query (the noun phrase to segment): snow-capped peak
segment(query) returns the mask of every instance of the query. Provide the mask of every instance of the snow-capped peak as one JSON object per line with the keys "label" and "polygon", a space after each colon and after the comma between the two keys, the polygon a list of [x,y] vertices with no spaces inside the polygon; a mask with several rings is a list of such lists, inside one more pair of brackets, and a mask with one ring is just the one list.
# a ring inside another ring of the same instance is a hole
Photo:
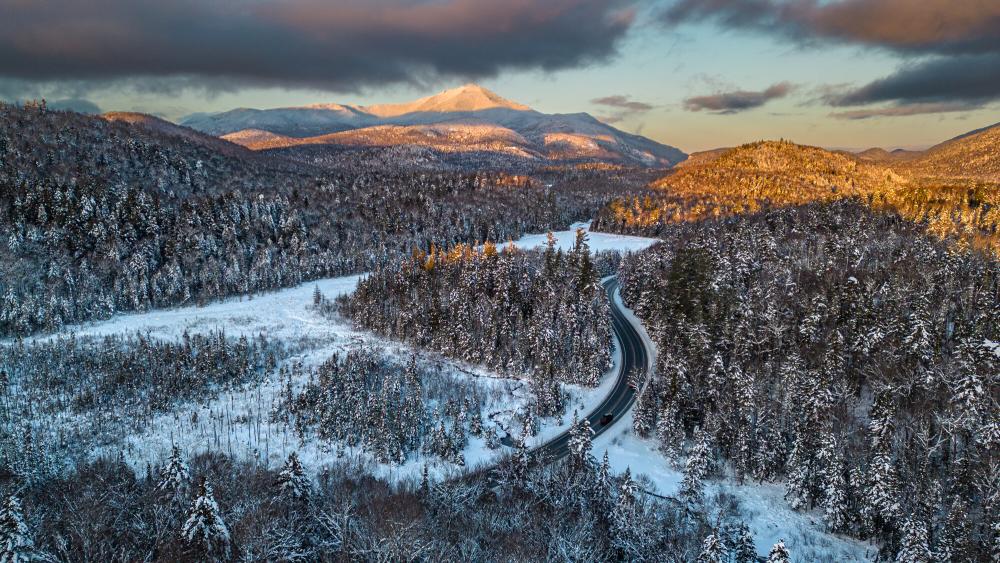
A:
{"label": "snow-capped peak", "polygon": [[505,109],[521,111],[531,111],[530,107],[508,100],[485,88],[476,84],[470,83],[457,88],[446,90],[434,95],[416,100],[412,102],[397,104],[383,104],[364,107],[365,112],[382,117],[387,117],[403,115],[411,113],[432,112],[436,113],[471,112],[492,109]]}

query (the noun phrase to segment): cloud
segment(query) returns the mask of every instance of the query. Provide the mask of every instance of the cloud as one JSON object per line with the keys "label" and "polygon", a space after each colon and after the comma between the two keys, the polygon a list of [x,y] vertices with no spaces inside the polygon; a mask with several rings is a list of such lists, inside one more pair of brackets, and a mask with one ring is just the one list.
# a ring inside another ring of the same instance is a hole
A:
{"label": "cloud", "polygon": [[970,54],[1000,51],[1000,2],[987,0],[677,0],[661,12],[661,20],[669,25],[698,21],[713,21],[725,27],[779,33],[800,41],[827,41],[875,46],[908,54]]}
{"label": "cloud", "polygon": [[971,111],[982,108],[981,104],[958,102],[952,103],[921,103],[905,105],[898,105],[886,107],[845,111],[831,113],[830,116],[837,119],[854,120],[862,120],[879,117],[897,117],[930,114]]}
{"label": "cloud", "polygon": [[628,96],[620,95],[612,95],[609,96],[592,99],[590,103],[626,110],[633,112],[642,112],[651,110],[655,106],[642,102],[630,100]]}
{"label": "cloud", "polygon": [[939,57],[904,66],[893,74],[842,94],[829,96],[827,100],[831,105],[840,106],[861,105],[880,102],[894,101],[904,103],[954,102],[981,103],[1000,97],[1000,53],[979,55],[965,55],[950,57]]}
{"label": "cloud", "polygon": [[968,107],[1000,98],[1000,7],[1000,2],[993,0],[676,0],[661,12],[661,20],[668,25],[697,21],[712,21],[730,29],[744,29],[785,36],[801,43],[826,43],[864,45],[896,53],[904,58],[903,65],[891,75],[834,96],[825,96],[824,100],[834,106],[865,105],[892,101],[894,106],[862,112],[843,112],[837,115],[893,116],[915,111],[918,103],[929,114],[934,107],[947,112],[963,104]]}
{"label": "cloud", "polygon": [[689,111],[696,112],[705,110],[719,114],[731,114],[759,107],[774,99],[782,98],[789,94],[794,87],[785,81],[771,86],[763,91],[750,91],[740,90],[709,95],[691,97],[684,100],[684,107]]}
{"label": "cloud", "polygon": [[610,59],[634,21],[633,0],[397,0],[260,0],[210,3],[202,0],[48,0],[41,2],[0,0],[0,75],[28,87],[37,83],[49,88],[76,88],[77,94],[121,83],[138,90],[148,87],[158,91],[164,79],[176,87],[221,91],[250,86],[306,87],[336,91],[356,91],[366,87],[397,83],[421,83],[446,77],[479,78],[493,76],[506,69],[556,69],[578,67]]}

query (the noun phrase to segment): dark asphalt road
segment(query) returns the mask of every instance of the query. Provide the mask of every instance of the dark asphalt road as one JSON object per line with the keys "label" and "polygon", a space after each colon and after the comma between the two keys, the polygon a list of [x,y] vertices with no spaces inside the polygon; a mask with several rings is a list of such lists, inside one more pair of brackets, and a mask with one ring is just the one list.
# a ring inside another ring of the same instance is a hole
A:
{"label": "dark asphalt road", "polygon": [[[632,369],[640,370],[638,381],[645,381],[649,370],[649,353],[636,327],[628,319],[616,303],[614,297],[619,285],[616,276],[603,282],[610,302],[613,330],[622,346],[622,360],[614,386],[609,394],[594,411],[586,415],[594,432],[596,437],[618,424],[623,416],[634,403],[637,392],[628,385],[628,375]],[[568,455],[569,432],[567,430],[531,451],[537,458],[549,461],[556,460]],[[601,420],[608,412],[614,416],[607,425],[601,425]]]}

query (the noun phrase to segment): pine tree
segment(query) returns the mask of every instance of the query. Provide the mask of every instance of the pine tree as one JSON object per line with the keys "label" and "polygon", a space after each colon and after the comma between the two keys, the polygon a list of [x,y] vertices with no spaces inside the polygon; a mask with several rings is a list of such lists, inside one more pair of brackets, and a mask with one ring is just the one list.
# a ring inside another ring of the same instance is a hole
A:
{"label": "pine tree", "polygon": [[175,498],[180,498],[186,493],[189,485],[189,469],[182,456],[178,446],[174,444],[166,465],[161,469],[156,489],[170,494]]}
{"label": "pine tree", "polygon": [[627,560],[635,559],[641,547],[638,540],[638,533],[637,511],[638,507],[637,490],[628,467],[621,478],[616,501],[611,514],[610,523],[612,544],[622,557]]}
{"label": "pine tree", "polygon": [[296,453],[291,451],[279,475],[276,483],[278,488],[279,494],[290,498],[297,501],[307,501],[311,495],[311,491],[312,485]]}
{"label": "pine tree", "polygon": [[767,563],[791,563],[790,554],[783,541],[784,540],[780,540],[775,544],[773,545],[768,556]]}
{"label": "pine tree", "polygon": [[421,471],[421,479],[419,487],[419,493],[421,497],[426,498],[429,496],[430,490],[429,472],[427,464],[425,463]]}
{"label": "pine tree", "polygon": [[819,456],[820,463],[822,467],[823,485],[823,497],[822,504],[827,524],[832,531],[838,532],[844,530],[848,522],[847,488],[844,475],[845,469],[841,451],[834,436],[829,433],[824,440]]}
{"label": "pine tree", "polygon": [[713,532],[706,537],[703,543],[702,550],[697,559],[697,563],[725,563],[726,548],[717,534]]}
{"label": "pine tree", "polygon": [[228,558],[230,547],[230,534],[214,496],[211,486],[203,479],[199,487],[198,493],[189,510],[187,518],[181,530],[182,537],[192,550],[208,560],[216,561]]}
{"label": "pine tree", "polygon": [[745,523],[741,523],[737,534],[736,545],[733,551],[733,557],[734,563],[756,563],[758,559],[754,540],[751,532]]}
{"label": "pine tree", "polygon": [[701,506],[704,500],[704,488],[703,479],[708,475],[709,458],[710,454],[705,432],[699,432],[700,436],[686,463],[679,493],[682,500],[688,505],[689,509],[694,510]]}
{"label": "pine tree", "polygon": [[17,497],[9,495],[0,511],[0,563],[26,563],[32,561],[39,561],[43,559],[40,553],[36,550],[23,514],[20,503]]}
{"label": "pine tree", "polygon": [[952,504],[934,550],[934,561],[945,563],[957,563],[973,560],[972,550],[973,542],[971,534],[972,532],[968,516],[967,502],[960,496],[956,496]]}
{"label": "pine tree", "polygon": [[670,400],[665,403],[657,421],[656,430],[656,434],[658,445],[660,450],[668,459],[675,460],[680,456],[681,449],[684,437],[684,433],[679,421],[678,406],[676,400]]}
{"label": "pine tree", "polygon": [[928,546],[927,528],[923,522],[913,517],[905,522],[902,529],[903,536],[900,548],[895,559],[897,563],[930,563],[932,560],[930,550]]}
{"label": "pine tree", "polygon": [[568,445],[570,453],[570,465],[572,473],[576,475],[583,473],[589,466],[592,447],[592,439],[594,434],[588,419],[579,420],[576,411],[574,411],[573,422],[570,431],[570,439]]}

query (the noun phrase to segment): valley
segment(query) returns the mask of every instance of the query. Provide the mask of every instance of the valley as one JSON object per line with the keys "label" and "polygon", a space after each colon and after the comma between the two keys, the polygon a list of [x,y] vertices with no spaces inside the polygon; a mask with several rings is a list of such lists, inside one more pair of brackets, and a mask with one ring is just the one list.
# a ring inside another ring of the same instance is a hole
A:
{"label": "valley", "polygon": [[[583,117],[543,115],[473,85],[405,104],[361,107],[333,105],[192,117],[181,125],[133,112],[88,116],[32,105],[0,107],[0,334],[0,486],[14,491],[35,547],[68,560],[88,558],[231,560],[237,549],[249,559],[399,559],[423,549],[441,559],[695,560],[718,541],[740,562],[791,549],[796,561],[883,560],[924,541],[940,560],[973,560],[989,550],[969,542],[993,534],[1000,355],[996,125],[912,154],[848,153],[770,140],[689,156]],[[176,533],[195,506],[210,504],[227,531],[196,548]]]}

